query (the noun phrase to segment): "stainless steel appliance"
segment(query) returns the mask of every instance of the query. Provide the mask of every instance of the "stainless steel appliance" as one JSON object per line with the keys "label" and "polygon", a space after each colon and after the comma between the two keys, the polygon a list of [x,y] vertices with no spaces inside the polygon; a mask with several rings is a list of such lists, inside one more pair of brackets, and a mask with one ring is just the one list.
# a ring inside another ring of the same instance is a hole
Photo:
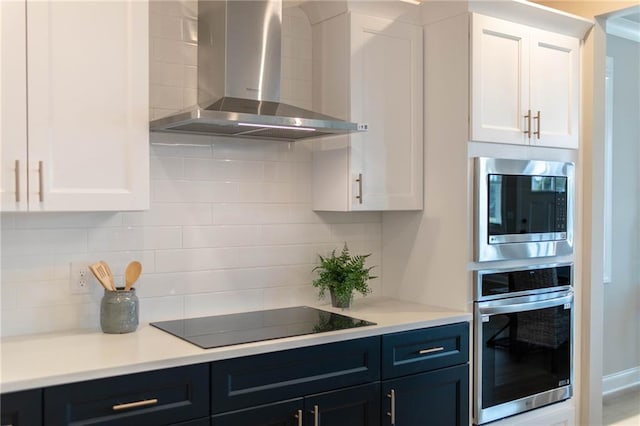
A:
{"label": "stainless steel appliance", "polygon": [[155,322],[151,325],[205,349],[252,342],[304,335],[372,325],[376,325],[375,323],[339,314],[305,306],[293,307],[240,313]]}
{"label": "stainless steel appliance", "polygon": [[473,410],[474,424],[479,425],[570,398],[573,392],[573,311],[574,301],[572,285],[572,264],[554,264],[514,269],[483,270],[477,272],[476,297],[474,312],[474,393]]}
{"label": "stainless steel appliance", "polygon": [[569,162],[501,159],[478,157],[475,160],[475,191],[476,195],[475,214],[476,222],[475,245],[475,260],[479,262],[488,261],[568,255],[573,253],[574,177],[574,164]]}
{"label": "stainless steel appliance", "polygon": [[200,0],[198,4],[198,104],[187,110],[150,122],[150,131],[205,134],[267,139],[294,140],[367,130],[367,125],[348,122],[280,102],[281,44],[282,0],[234,1],[220,1]]}

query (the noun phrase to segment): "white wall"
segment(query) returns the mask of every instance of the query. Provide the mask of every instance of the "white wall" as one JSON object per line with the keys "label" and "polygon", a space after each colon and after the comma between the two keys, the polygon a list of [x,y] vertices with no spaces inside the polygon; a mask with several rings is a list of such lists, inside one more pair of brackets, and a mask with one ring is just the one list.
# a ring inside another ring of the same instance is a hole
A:
{"label": "white wall", "polygon": [[613,115],[612,138],[613,155],[612,168],[613,177],[612,206],[612,282],[604,287],[604,347],[611,350],[604,350],[603,363],[604,376],[634,368],[637,369],[636,378],[640,373],[640,274],[639,263],[640,251],[638,239],[640,232],[640,174],[638,170],[638,161],[640,157],[640,50],[640,43],[609,35],[607,39],[607,55],[613,58],[614,64],[613,87]]}
{"label": "white wall", "polygon": [[[1,334],[5,336],[84,328],[98,329],[100,288],[96,283],[90,295],[75,295],[70,292],[70,262],[107,260],[121,283],[125,265],[135,258],[143,263],[143,274],[137,286],[142,322],[304,304],[318,303],[311,272],[319,253],[324,254],[346,241],[354,253],[373,253],[367,264],[379,266],[373,270],[381,277],[381,215],[377,213],[316,213],[311,210],[310,178],[311,142],[292,143],[239,140],[211,137],[151,134],[151,208],[148,212],[12,214],[1,214]],[[155,117],[195,104],[196,52],[195,47],[196,1],[156,1],[150,5],[151,49],[151,114]],[[286,8],[283,19],[283,100],[307,107],[311,104],[311,44],[309,23],[299,8]],[[381,292],[381,278],[371,282],[375,294]],[[183,143],[179,146],[162,144],[170,140]]]}

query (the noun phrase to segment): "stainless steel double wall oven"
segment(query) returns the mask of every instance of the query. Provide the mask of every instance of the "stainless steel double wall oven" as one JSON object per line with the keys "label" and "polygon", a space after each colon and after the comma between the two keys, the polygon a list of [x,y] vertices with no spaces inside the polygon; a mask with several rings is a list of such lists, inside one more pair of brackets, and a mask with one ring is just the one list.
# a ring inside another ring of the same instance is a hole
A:
{"label": "stainless steel double wall oven", "polygon": [[[490,267],[475,272],[474,322],[474,389],[473,410],[474,424],[480,425],[570,398],[573,393],[573,352],[574,274],[572,262],[559,262],[556,258],[573,254],[574,164],[563,162],[475,158],[476,211],[475,262],[493,261]],[[534,258],[541,258],[537,264],[531,264]]]}

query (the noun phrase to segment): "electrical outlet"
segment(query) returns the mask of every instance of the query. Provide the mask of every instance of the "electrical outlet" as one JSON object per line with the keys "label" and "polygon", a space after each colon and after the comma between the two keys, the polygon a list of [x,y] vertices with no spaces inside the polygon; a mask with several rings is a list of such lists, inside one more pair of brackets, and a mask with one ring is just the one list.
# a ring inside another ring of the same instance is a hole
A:
{"label": "electrical outlet", "polygon": [[95,284],[95,280],[89,268],[89,262],[71,262],[70,273],[70,290],[72,294],[87,294],[92,292],[92,288]]}

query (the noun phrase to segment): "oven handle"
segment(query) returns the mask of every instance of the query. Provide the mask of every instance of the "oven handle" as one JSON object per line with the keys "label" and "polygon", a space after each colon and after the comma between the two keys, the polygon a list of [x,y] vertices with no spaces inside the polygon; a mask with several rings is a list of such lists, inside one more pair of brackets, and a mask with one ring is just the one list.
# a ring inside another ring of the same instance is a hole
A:
{"label": "oven handle", "polygon": [[479,306],[478,309],[481,315],[490,315],[510,313],[534,310],[546,308],[573,303],[574,297],[572,292],[560,297],[536,301],[516,303],[497,306]]}

